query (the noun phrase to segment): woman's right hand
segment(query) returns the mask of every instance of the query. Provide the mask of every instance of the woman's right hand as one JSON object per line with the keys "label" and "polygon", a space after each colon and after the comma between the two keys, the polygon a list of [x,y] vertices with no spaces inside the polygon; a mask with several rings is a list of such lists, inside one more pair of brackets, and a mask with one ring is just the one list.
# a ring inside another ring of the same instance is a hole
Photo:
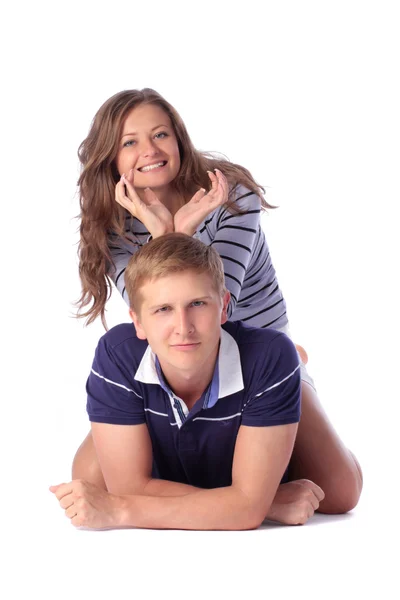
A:
{"label": "woman's right hand", "polygon": [[154,239],[155,238],[161,236],[174,230],[174,226],[172,214],[159,200],[154,192],[149,188],[144,189],[145,199],[143,202],[133,187],[133,173],[131,169],[127,177],[124,173],[115,188],[115,200],[129,212],[133,216],[143,223]]}
{"label": "woman's right hand", "polygon": [[229,189],[227,180],[224,174],[216,168],[216,175],[210,171],[208,171],[212,186],[208,193],[202,188],[192,197],[193,198],[177,211],[174,217],[174,223],[175,231],[187,234],[193,236],[197,228],[210,213],[220,206],[228,202]]}

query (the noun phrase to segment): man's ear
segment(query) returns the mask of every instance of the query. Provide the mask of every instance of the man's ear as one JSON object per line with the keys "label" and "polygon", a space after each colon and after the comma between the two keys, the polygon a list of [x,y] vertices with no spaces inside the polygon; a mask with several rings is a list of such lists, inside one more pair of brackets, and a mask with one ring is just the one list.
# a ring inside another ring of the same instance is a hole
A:
{"label": "man's ear", "polygon": [[228,320],[227,311],[231,296],[229,291],[226,290],[224,295],[223,298],[223,306],[221,314],[221,324],[223,324]]}
{"label": "man's ear", "polygon": [[134,324],[136,331],[137,336],[139,339],[146,340],[147,338],[143,328],[142,327],[137,314],[131,307],[129,310],[129,314]]}

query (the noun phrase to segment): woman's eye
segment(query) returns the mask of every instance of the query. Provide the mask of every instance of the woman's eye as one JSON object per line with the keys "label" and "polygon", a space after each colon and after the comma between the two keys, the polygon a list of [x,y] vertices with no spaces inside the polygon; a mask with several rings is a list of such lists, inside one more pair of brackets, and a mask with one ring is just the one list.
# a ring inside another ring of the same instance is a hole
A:
{"label": "woman's eye", "polygon": [[160,139],[160,136],[162,136],[161,139],[168,136],[169,135],[165,132],[160,132],[155,135],[156,138]]}
{"label": "woman's eye", "polygon": [[123,145],[123,147],[129,147],[135,143],[135,141],[133,140],[130,140],[126,141]]}

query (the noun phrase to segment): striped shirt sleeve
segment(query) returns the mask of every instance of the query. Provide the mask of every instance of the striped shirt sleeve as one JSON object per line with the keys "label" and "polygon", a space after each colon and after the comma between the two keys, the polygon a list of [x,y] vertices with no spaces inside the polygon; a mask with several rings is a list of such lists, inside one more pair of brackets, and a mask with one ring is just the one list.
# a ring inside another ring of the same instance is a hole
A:
{"label": "striped shirt sleeve", "polygon": [[260,375],[257,381],[251,387],[251,391],[244,407],[242,415],[242,424],[250,426],[269,426],[296,423],[300,421],[301,397],[301,383],[299,358],[295,347],[289,337],[282,333],[278,333],[266,350],[259,353],[261,364]]}
{"label": "striped shirt sleeve", "polygon": [[219,215],[215,215],[212,224],[214,228],[213,237],[211,244],[219,253],[223,262],[226,286],[231,294],[231,299],[228,309],[228,319],[232,316],[239,298],[244,280],[249,266],[253,258],[254,249],[260,232],[261,199],[250,191],[238,197],[235,204],[245,214],[234,214],[224,208]]}
{"label": "striped shirt sleeve", "polygon": [[129,304],[129,300],[125,287],[125,280],[124,276],[126,268],[130,259],[138,250],[142,246],[149,241],[150,234],[142,223],[135,218],[128,216],[126,220],[126,228],[125,232],[128,238],[123,238],[111,233],[109,237],[108,245],[112,260],[115,266],[110,268],[109,275],[118,290],[127,304]]}
{"label": "striped shirt sleeve", "polygon": [[96,350],[90,374],[86,383],[87,399],[87,413],[91,422],[95,422],[126,425],[140,424],[146,422],[142,393],[138,384],[124,372],[122,364],[107,341],[107,333],[100,340]]}

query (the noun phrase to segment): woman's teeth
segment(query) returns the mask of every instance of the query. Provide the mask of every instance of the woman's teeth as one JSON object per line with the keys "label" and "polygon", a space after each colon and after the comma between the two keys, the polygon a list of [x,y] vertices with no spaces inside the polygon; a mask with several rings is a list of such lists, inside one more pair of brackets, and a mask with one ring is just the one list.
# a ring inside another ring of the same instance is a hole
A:
{"label": "woman's teeth", "polygon": [[157,168],[164,166],[164,162],[161,162],[156,164],[143,167],[139,169],[142,172],[146,172],[154,169]]}

